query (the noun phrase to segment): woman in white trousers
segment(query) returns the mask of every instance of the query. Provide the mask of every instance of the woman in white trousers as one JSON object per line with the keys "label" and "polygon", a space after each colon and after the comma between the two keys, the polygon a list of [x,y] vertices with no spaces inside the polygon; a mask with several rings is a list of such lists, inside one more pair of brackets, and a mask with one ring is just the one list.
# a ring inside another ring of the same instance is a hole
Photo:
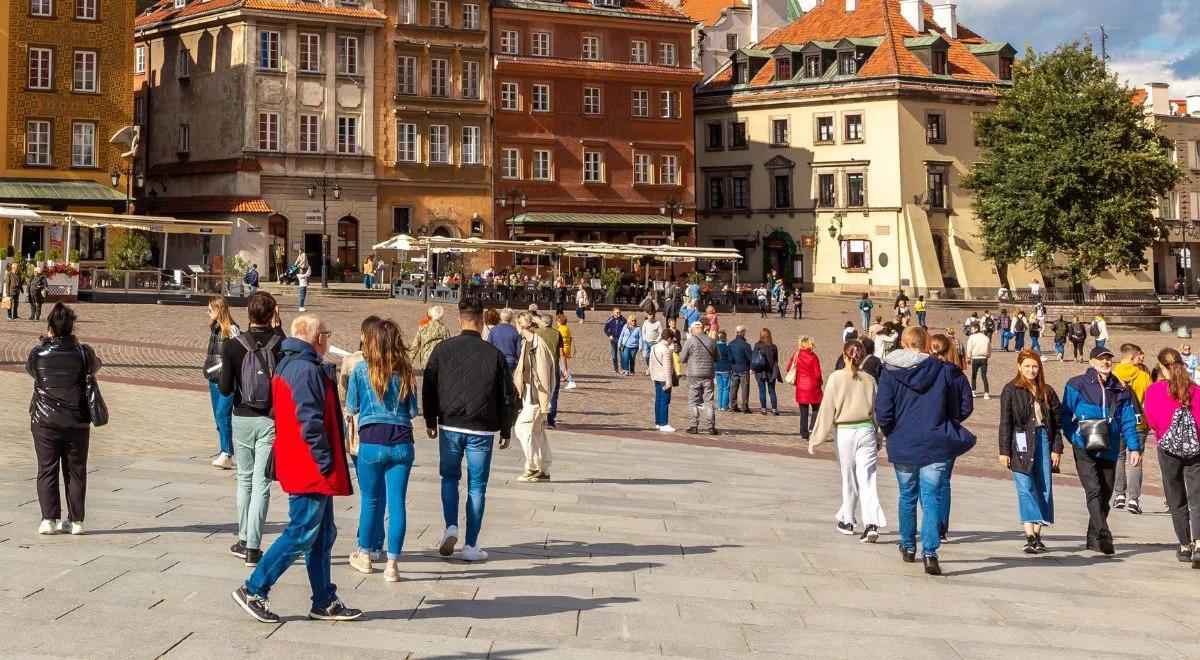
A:
{"label": "woman in white trousers", "polygon": [[525,471],[517,480],[524,482],[550,482],[551,451],[545,428],[545,420],[548,413],[555,384],[554,351],[536,334],[532,315],[526,312],[517,316],[515,324],[523,340],[517,364],[513,372],[514,385],[522,401],[522,407],[513,429],[525,455]]}
{"label": "woman in white trousers", "polygon": [[842,481],[842,505],[836,516],[838,532],[852,536],[856,523],[855,510],[861,506],[863,530],[859,540],[866,543],[876,542],[880,528],[887,525],[877,492],[876,481],[879,441],[873,412],[877,385],[873,377],[860,369],[868,353],[860,340],[851,340],[844,345],[843,352],[845,367],[831,375],[825,387],[824,396],[808,446],[810,455],[836,427],[836,446]]}

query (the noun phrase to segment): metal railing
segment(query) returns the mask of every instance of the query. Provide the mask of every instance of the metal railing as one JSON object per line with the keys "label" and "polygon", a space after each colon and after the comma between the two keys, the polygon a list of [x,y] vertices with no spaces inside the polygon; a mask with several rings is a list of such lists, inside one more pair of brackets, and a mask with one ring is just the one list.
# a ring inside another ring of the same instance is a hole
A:
{"label": "metal railing", "polygon": [[183,273],[178,283],[174,277],[155,270],[114,270],[102,267],[96,268],[85,267],[80,270],[79,291],[138,293],[161,293],[185,295],[203,294],[212,295],[224,294],[226,290],[224,279],[221,275],[209,274],[194,275]]}

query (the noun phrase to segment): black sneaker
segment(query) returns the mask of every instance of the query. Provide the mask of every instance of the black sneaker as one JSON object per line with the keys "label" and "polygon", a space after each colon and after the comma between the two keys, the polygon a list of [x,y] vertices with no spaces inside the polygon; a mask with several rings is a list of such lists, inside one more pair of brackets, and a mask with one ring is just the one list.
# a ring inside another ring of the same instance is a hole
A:
{"label": "black sneaker", "polygon": [[729,410],[731,412],[736,413],[741,412],[740,408],[737,406],[731,406]]}
{"label": "black sneaker", "polygon": [[1189,548],[1177,548],[1177,560],[1183,563],[1187,563],[1191,562],[1191,558],[1193,553],[1193,550]]}
{"label": "black sneaker", "polygon": [[1097,545],[1100,552],[1106,555],[1111,555],[1115,554],[1115,549],[1113,541],[1111,537],[1099,538]]}
{"label": "black sneaker", "polygon": [[1126,506],[1127,511],[1132,514],[1142,514],[1143,512],[1138,501],[1131,499]]}
{"label": "black sneaker", "polygon": [[1026,542],[1023,547],[1022,551],[1027,554],[1037,554],[1037,545],[1035,537],[1030,535],[1026,535]]}
{"label": "black sneaker", "polygon": [[1198,546],[1192,550],[1190,559],[1191,563],[1193,569],[1200,569],[1200,546]]}
{"label": "black sneaker", "polygon": [[252,549],[246,548],[244,557],[245,559],[244,565],[248,567],[255,567],[263,557],[263,552],[259,549]]}
{"label": "black sneaker", "polygon": [[231,546],[229,550],[231,554],[244,559],[246,556],[247,548],[244,541],[239,539],[236,543]]}
{"label": "black sneaker", "polygon": [[279,616],[270,611],[268,603],[266,599],[251,595],[247,591],[244,584],[232,593],[233,599],[249,614],[257,620],[264,623],[278,623],[280,620]]}
{"label": "black sneaker", "polygon": [[340,600],[336,600],[325,608],[318,609],[314,608],[308,612],[309,619],[320,620],[347,621],[358,619],[362,615],[362,611],[346,607]]}
{"label": "black sneaker", "polygon": [[707,433],[711,436],[715,436],[719,435],[719,431],[717,429],[713,428],[714,429],[710,429]]}
{"label": "black sneaker", "polygon": [[876,525],[871,524],[866,526],[859,540],[864,543],[876,543],[878,536],[878,530]]}
{"label": "black sneaker", "polygon": [[535,481],[540,482],[547,482],[551,481],[551,476],[546,472],[538,470],[535,476]]}
{"label": "black sneaker", "polygon": [[853,524],[843,522],[839,521],[836,527],[838,532],[847,535],[852,535],[854,530]]}
{"label": "black sneaker", "polygon": [[902,560],[907,563],[915,563],[915,549],[908,549],[901,546],[899,549],[902,556]]}
{"label": "black sneaker", "polygon": [[941,576],[942,573],[937,556],[927,555],[924,558],[924,570],[926,574],[933,576]]}
{"label": "black sneaker", "polygon": [[694,426],[693,427],[689,427],[686,431],[686,433],[694,435],[698,434],[698,428]]}
{"label": "black sneaker", "polygon": [[1048,552],[1048,548],[1046,546],[1043,542],[1039,532],[1034,538],[1035,545],[1037,552],[1041,553]]}
{"label": "black sneaker", "polygon": [[741,409],[741,413],[748,414],[753,414],[753,411],[748,407]]}

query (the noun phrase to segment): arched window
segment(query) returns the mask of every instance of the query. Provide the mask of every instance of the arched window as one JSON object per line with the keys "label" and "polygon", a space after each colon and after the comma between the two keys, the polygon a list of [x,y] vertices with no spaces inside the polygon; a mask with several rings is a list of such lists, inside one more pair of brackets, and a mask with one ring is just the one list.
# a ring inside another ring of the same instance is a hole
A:
{"label": "arched window", "polygon": [[336,260],[341,263],[343,267],[357,268],[358,260],[358,242],[359,223],[357,219],[352,216],[345,216],[338,221],[337,232],[337,243]]}

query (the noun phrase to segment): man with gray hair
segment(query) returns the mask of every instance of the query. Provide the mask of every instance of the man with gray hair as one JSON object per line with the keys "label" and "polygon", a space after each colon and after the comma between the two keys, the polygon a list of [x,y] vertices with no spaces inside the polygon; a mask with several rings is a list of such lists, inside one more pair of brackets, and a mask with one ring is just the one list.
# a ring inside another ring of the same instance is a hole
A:
{"label": "man with gray hair", "polygon": [[731,412],[751,413],[748,403],[749,399],[751,372],[750,374],[750,362],[752,358],[752,349],[745,337],[747,329],[744,325],[738,325],[735,329],[735,338],[728,344],[730,356],[731,372],[730,408]]}
{"label": "man with gray hair", "polygon": [[[685,364],[685,374],[687,379],[690,409],[690,424],[687,430],[688,434],[706,433],[710,435],[719,435],[715,425],[714,393],[715,363],[719,358],[719,353],[714,340],[704,333],[702,324],[698,320],[689,326],[690,335],[679,356],[681,362]],[[705,428],[699,428],[703,424]]]}
{"label": "man with gray hair", "polygon": [[512,324],[515,313],[511,308],[506,308],[499,311],[500,323],[492,328],[489,333],[487,341],[500,350],[504,356],[510,373],[515,368],[519,356],[521,339],[517,330]]}
{"label": "man with gray hair", "polygon": [[564,341],[562,336],[554,326],[554,319],[548,315],[535,315],[534,319],[537,324],[536,333],[549,348],[553,355],[554,379],[548,413],[545,417],[545,428],[555,428],[558,407],[559,385],[562,376],[561,365],[561,358],[564,347]]}

